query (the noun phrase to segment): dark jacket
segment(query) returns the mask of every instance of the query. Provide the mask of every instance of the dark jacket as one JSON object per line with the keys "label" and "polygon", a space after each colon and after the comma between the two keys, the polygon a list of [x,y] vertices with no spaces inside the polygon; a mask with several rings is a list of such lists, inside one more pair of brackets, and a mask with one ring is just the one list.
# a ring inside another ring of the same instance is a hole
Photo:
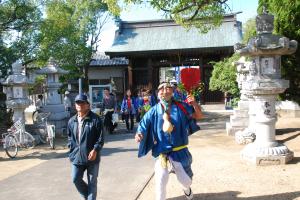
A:
{"label": "dark jacket", "polygon": [[[91,111],[90,111],[86,117],[84,118],[81,136],[80,142],[77,138],[78,126],[78,121],[77,114],[71,118],[68,123],[68,129],[67,127],[68,135],[68,146],[70,149],[69,157],[70,161],[74,164],[81,165],[91,164],[93,163],[100,162],[100,151],[102,148],[104,143],[104,139],[102,129],[103,126],[100,117]],[[88,161],[88,155],[94,148],[97,152],[97,158],[93,161]]]}

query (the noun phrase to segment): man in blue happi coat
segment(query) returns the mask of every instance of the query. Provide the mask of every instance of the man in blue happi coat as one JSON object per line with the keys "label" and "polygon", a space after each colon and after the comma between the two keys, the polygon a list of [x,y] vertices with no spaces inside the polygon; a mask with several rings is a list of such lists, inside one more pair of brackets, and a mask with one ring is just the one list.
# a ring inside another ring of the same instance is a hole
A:
{"label": "man in blue happi coat", "polygon": [[173,99],[173,89],[171,83],[166,82],[159,85],[158,90],[158,98],[161,100],[145,114],[140,123],[135,136],[135,140],[140,143],[138,156],[140,157],[145,155],[152,149],[152,155],[156,158],[155,167],[156,193],[156,200],[166,200],[166,187],[169,175],[169,169],[176,174],[178,180],[182,186],[187,199],[193,199],[193,194],[191,188],[193,173],[191,167],[192,157],[187,147],[188,143],[189,128],[190,120],[196,119],[200,119],[202,116],[200,108],[192,95],[187,96],[187,103],[182,102],[178,102]]}

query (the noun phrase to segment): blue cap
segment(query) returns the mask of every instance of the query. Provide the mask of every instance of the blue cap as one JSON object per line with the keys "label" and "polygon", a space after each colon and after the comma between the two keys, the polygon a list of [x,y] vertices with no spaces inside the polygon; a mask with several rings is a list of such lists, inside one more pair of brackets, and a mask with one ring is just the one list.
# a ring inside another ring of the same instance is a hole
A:
{"label": "blue cap", "polygon": [[75,102],[84,102],[89,103],[88,98],[85,94],[78,94],[75,98]]}

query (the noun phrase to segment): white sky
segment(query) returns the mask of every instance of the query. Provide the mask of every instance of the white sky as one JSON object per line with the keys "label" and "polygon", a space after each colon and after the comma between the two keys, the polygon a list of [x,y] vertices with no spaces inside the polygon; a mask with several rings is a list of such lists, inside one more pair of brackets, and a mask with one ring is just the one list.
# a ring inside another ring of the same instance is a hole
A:
{"label": "white sky", "polygon": [[[127,10],[122,12],[120,17],[124,21],[139,21],[143,20],[162,19],[164,18],[162,14],[163,13],[159,13],[151,8],[143,6],[132,6],[132,7],[127,9]],[[233,12],[243,11],[242,12],[242,13],[237,15],[237,19],[243,23],[245,23],[247,20],[256,16],[256,10],[258,6],[258,0],[229,0],[227,4],[228,4],[232,11]],[[109,48],[112,45],[116,28],[113,21],[110,21],[110,22],[106,24],[101,35],[101,42],[99,46],[99,52],[103,52]]]}

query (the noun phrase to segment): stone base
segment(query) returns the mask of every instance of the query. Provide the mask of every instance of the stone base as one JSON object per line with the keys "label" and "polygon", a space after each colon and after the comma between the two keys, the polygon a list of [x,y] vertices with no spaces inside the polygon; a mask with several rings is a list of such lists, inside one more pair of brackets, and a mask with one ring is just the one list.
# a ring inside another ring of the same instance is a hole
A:
{"label": "stone base", "polygon": [[234,112],[233,116],[245,118],[248,118],[249,116],[249,110],[243,110],[235,108],[233,112]]}
{"label": "stone base", "polygon": [[232,127],[247,127],[249,123],[249,118],[238,117],[233,115],[231,116],[230,117],[230,122]]}
{"label": "stone base", "polygon": [[256,138],[255,132],[248,127],[243,130],[239,131],[238,130],[235,134],[235,140],[237,144],[248,144],[253,142]]}
{"label": "stone base", "polygon": [[300,118],[300,110],[287,110],[283,109],[281,110],[277,110],[276,112],[279,117],[286,118]]}
{"label": "stone base", "polygon": [[281,165],[286,164],[293,159],[294,155],[294,153],[287,148],[284,144],[278,144],[277,146],[273,147],[261,147],[257,145],[254,143],[250,143],[242,150],[241,154],[241,158],[246,161],[256,165],[258,166],[265,165]]}
{"label": "stone base", "polygon": [[226,132],[228,136],[234,136],[236,132],[240,131],[246,128],[247,127],[241,126],[232,126],[231,123],[227,122],[226,123]]}
{"label": "stone base", "polygon": [[238,106],[239,110],[248,110],[249,108],[249,101],[245,101],[241,100],[238,102]]}

